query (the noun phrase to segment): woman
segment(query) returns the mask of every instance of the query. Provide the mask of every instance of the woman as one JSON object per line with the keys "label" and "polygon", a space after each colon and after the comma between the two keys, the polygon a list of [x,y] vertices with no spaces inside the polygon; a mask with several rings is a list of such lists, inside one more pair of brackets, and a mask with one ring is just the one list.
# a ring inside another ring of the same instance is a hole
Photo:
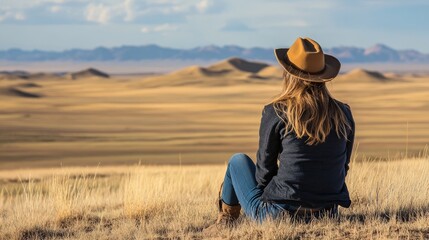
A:
{"label": "woman", "polygon": [[284,70],[284,80],[283,91],[271,102],[264,106],[259,133],[259,145],[256,166],[247,155],[240,153],[233,155],[228,164],[219,201],[219,214],[216,223],[205,230],[206,233],[219,231],[219,227],[229,226],[238,218],[242,207],[246,216],[261,222],[269,217],[275,218],[286,212],[294,216],[322,216],[326,213],[337,217],[337,205],[348,208],[351,203],[345,181],[353,145],[355,128],[352,114],[348,105],[334,99],[330,94],[325,84],[336,77],[340,69],[341,63],[332,56],[324,54],[318,43],[309,38],[298,38],[289,49],[275,49],[275,55]]}

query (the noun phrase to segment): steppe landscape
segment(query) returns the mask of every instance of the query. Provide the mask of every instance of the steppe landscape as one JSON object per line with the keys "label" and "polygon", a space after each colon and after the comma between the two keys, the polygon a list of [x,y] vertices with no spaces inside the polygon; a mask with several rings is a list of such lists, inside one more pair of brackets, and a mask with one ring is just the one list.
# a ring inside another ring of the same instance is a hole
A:
{"label": "steppe landscape", "polygon": [[[82,71],[62,74],[14,72],[3,72],[0,76],[0,169],[88,165],[137,164],[194,164],[225,163],[233,152],[245,152],[254,158],[257,147],[259,123],[263,106],[267,103],[281,90],[282,72],[275,66],[233,58],[206,67],[192,66],[165,75],[153,76],[129,75],[108,75],[96,69],[87,69]],[[429,141],[429,75],[383,73],[354,69],[343,74],[328,84],[333,95],[338,99],[351,105],[357,125],[356,142],[358,146],[358,158],[388,159],[422,155]]]}
{"label": "steppe landscape", "polygon": [[[85,69],[80,72],[56,73],[0,72],[0,239],[206,239],[200,231],[216,218],[215,202],[216,194],[229,158],[235,152],[247,152],[254,160],[257,148],[259,123],[263,106],[281,90],[282,72],[278,67],[232,57],[206,67],[192,66],[163,75],[107,75],[108,69]],[[429,150],[429,75],[421,74],[370,71],[363,69],[355,69],[342,74],[328,85],[335,98],[351,105],[356,123],[356,145],[347,181],[353,202],[350,209],[341,209],[341,220],[323,219],[308,224],[282,219],[259,225],[242,218],[237,228],[219,231],[219,238],[244,239],[429,239]]]}

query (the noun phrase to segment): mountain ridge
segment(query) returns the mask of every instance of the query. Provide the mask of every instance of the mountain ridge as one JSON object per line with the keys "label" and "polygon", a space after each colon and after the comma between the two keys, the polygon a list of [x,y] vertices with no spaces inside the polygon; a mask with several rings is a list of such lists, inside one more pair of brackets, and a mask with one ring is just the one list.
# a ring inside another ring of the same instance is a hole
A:
{"label": "mountain ridge", "polygon": [[[104,47],[99,47],[92,49],[80,49],[76,48],[60,51],[28,50],[24,50],[17,48],[13,48],[5,50],[0,50],[0,60],[7,61],[29,62],[36,61],[81,61],[85,62],[98,61],[130,61],[153,60],[220,60],[232,57],[268,61],[275,61],[272,48],[266,48],[258,47],[246,48],[234,45],[229,45],[221,46],[211,45],[187,49],[183,49],[164,47],[154,44],[140,46],[124,45],[110,48]],[[333,55],[340,59],[344,63],[381,63],[385,62],[392,63],[406,63],[429,62],[429,54],[425,54],[415,50],[396,50],[383,44],[378,43],[368,48],[351,47],[345,46],[329,48],[325,49],[325,53]]]}

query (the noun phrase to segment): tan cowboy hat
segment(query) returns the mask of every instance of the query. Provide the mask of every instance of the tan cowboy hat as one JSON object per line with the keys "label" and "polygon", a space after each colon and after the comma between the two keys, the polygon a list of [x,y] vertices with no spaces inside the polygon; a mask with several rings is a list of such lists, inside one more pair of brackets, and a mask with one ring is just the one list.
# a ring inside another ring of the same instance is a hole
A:
{"label": "tan cowboy hat", "polygon": [[324,54],[322,49],[318,43],[312,39],[299,37],[292,45],[290,48],[279,48],[274,50],[277,60],[284,69],[286,71],[296,77],[305,81],[316,82],[326,82],[332,80],[338,75],[341,65],[338,59],[330,55]]}

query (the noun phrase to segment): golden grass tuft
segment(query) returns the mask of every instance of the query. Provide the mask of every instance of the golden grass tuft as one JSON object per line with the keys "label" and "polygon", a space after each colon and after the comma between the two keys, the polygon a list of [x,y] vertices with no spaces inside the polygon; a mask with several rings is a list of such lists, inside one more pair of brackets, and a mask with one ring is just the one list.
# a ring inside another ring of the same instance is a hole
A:
{"label": "golden grass tuft", "polygon": [[[178,239],[207,238],[200,232],[213,222],[216,216],[215,199],[226,165],[196,165],[192,166],[151,166],[115,167],[115,172],[110,168],[64,168],[46,175],[46,170],[34,170],[35,177],[16,181],[11,174],[7,175],[9,179],[2,179],[0,194],[0,239],[159,239],[174,238]],[[261,225],[241,217],[236,228],[220,231],[218,236],[212,237],[236,239],[371,239],[429,239],[429,159],[425,157],[418,159],[406,159],[395,161],[374,161],[352,162],[347,181],[353,203],[350,209],[341,209],[339,221],[328,219],[315,220],[308,224],[287,220],[271,220]],[[37,175],[38,171],[45,173]]]}

